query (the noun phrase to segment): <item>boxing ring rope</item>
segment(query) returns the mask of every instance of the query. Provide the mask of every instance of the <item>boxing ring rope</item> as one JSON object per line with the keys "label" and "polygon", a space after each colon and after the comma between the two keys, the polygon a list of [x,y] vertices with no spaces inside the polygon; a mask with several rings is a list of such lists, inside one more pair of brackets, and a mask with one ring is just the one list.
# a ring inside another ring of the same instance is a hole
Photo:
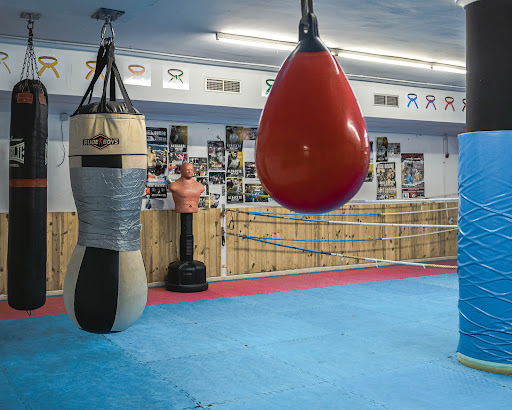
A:
{"label": "boxing ring rope", "polygon": [[454,228],[454,225],[440,225],[418,224],[407,224],[385,223],[356,222],[342,221],[333,221],[317,219],[297,218],[292,218],[294,217],[287,218],[283,216],[270,215],[268,214],[255,212],[225,209],[226,211],[246,214],[252,214],[272,218],[276,218],[288,220],[311,222],[325,223],[329,225],[333,224],[342,225],[353,225],[376,226],[403,227],[414,228],[448,228],[446,229]]}
{"label": "boxing ring rope", "polygon": [[432,212],[436,212],[452,210],[458,209],[458,207],[453,207],[451,208],[443,208],[431,210],[408,211],[402,212],[389,212],[379,213],[357,214],[327,214],[323,213],[307,214],[294,213],[274,212],[267,212],[259,211],[261,212],[243,211],[248,214],[267,215],[282,215],[305,216],[326,216],[330,217],[335,216],[380,216],[395,215],[410,214]]}
{"label": "boxing ring rope", "polygon": [[[447,207],[438,209],[400,212],[393,212],[349,214],[344,213],[340,214],[306,214],[279,212],[249,211],[245,211],[238,209],[226,209],[227,212],[287,220],[333,225],[349,225],[412,228],[431,228],[443,229],[438,231],[411,235],[362,239],[308,239],[286,238],[274,238],[263,236],[256,236],[233,233],[226,233],[229,235],[245,239],[279,247],[317,254],[325,255],[358,260],[366,262],[375,262],[378,268],[378,263],[384,263],[417,266],[425,268],[429,267],[447,269],[457,269],[457,266],[401,261],[392,260],[351,255],[304,248],[285,244],[278,242],[292,242],[339,243],[380,241],[393,240],[399,240],[409,238],[440,234],[447,232],[458,231],[457,225],[412,224],[397,223],[356,222],[344,221],[334,221],[323,219],[299,218],[293,216],[301,216],[347,217],[362,216],[375,216],[382,217],[394,215],[406,215],[430,212],[449,211],[458,209],[458,207]],[[459,200],[450,198],[449,200],[409,200],[399,201],[404,203],[441,202],[454,202]],[[382,203],[382,201],[367,201],[371,203]],[[356,205],[352,201],[350,205]]]}
{"label": "boxing ring rope", "polygon": [[396,261],[384,259],[363,257],[356,256],[315,250],[304,248],[287,245],[255,238],[244,235],[230,233],[226,233],[229,235],[239,237],[243,239],[247,239],[276,246],[281,247],[313,253],[331,256],[341,257],[342,261],[345,258],[360,260],[367,262],[375,262],[377,266],[379,262],[384,263],[398,264],[423,267],[424,268],[429,267],[449,269],[457,269],[457,266],[453,266],[436,264],[420,263],[401,261]]}

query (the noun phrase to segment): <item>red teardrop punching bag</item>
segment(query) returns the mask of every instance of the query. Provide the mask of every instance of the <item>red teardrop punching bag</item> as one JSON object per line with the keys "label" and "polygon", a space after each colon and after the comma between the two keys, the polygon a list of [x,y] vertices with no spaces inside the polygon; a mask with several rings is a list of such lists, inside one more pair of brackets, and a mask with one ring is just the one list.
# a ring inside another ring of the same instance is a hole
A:
{"label": "red teardrop punching bag", "polygon": [[310,11],[307,15],[307,24],[300,22],[300,42],[282,66],[273,85],[260,120],[256,144],[256,165],[259,178],[270,196],[283,206],[296,212],[311,213],[329,212],[342,206],[356,194],[364,181],[368,171],[370,151],[366,127],[356,99],[341,68],[318,36],[316,16]]}

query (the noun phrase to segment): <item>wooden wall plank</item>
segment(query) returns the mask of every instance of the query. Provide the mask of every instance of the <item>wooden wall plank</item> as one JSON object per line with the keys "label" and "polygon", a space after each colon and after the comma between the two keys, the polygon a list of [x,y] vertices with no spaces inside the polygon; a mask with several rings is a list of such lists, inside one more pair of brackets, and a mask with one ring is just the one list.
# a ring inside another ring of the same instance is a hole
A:
{"label": "wooden wall plank", "polygon": [[[430,232],[435,229],[361,226],[311,223],[303,221],[286,220],[239,213],[229,210],[226,214],[226,232],[274,238],[349,239],[367,239]],[[334,266],[345,264],[365,263],[359,260],[307,253],[252,241],[228,234],[226,238],[228,275],[313,267]],[[457,255],[457,231],[447,233],[388,241],[326,242],[278,242],[300,247],[362,257],[371,257],[400,260]],[[179,258],[180,216],[173,211],[142,211],[141,216],[141,249],[149,282],[164,282],[168,264]],[[78,231],[77,213],[49,213],[47,219],[47,290],[62,289],[68,263],[77,241]],[[195,258],[206,263],[208,277],[221,276],[221,228],[220,209],[201,210],[194,217]],[[448,218],[452,217],[456,228],[457,209],[446,211],[400,215],[378,216],[325,217],[331,220],[360,221],[371,222],[448,224]],[[332,213],[367,213],[411,211],[423,209],[439,209],[456,207],[454,203],[442,204],[361,204],[351,203]],[[7,288],[8,214],[0,214],[0,294],[6,294]],[[250,208],[257,211],[290,213],[285,208],[267,207]]]}

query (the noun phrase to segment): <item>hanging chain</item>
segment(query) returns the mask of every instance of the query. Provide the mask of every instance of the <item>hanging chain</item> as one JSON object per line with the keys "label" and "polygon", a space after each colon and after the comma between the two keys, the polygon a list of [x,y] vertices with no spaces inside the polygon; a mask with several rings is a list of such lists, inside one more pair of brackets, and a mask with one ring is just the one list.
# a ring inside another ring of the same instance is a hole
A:
{"label": "hanging chain", "polygon": [[40,78],[38,70],[37,62],[33,46],[33,34],[34,20],[27,20],[27,27],[29,32],[28,39],[28,43],[25,56],[22,70],[20,78],[20,82],[25,79],[27,82],[28,87],[28,81],[30,77],[35,80],[37,74],[37,79],[40,83]]}
{"label": "hanging chain", "polygon": [[[107,17],[103,26],[102,25],[101,34],[101,43],[99,44],[106,45],[107,45],[114,42],[115,34],[111,21],[111,17],[107,15]],[[111,36],[109,37],[105,37],[106,29],[108,25],[109,27],[111,32]]]}

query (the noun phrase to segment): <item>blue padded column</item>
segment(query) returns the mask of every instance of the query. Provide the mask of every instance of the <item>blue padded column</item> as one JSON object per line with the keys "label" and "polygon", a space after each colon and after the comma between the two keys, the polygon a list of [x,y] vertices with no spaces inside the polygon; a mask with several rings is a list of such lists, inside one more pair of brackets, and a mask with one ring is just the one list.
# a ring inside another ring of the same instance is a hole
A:
{"label": "blue padded column", "polygon": [[459,163],[458,174],[460,203],[459,208],[458,268],[460,291],[459,307],[460,315],[460,340],[458,348],[458,359],[465,365],[487,371],[503,373],[512,373],[512,183],[511,172],[508,164],[512,155],[512,131],[465,133],[459,136]]}
{"label": "blue padded column", "polygon": [[509,163],[512,152],[512,101],[509,94],[512,90],[512,54],[509,49],[512,36],[512,0],[456,0],[466,11],[466,54],[467,66],[466,87],[467,91],[466,134],[459,135],[459,192],[460,196],[458,265],[460,292],[459,308],[460,312],[460,340],[458,350],[458,360],[465,365],[481,370],[512,375],[512,181]]}

